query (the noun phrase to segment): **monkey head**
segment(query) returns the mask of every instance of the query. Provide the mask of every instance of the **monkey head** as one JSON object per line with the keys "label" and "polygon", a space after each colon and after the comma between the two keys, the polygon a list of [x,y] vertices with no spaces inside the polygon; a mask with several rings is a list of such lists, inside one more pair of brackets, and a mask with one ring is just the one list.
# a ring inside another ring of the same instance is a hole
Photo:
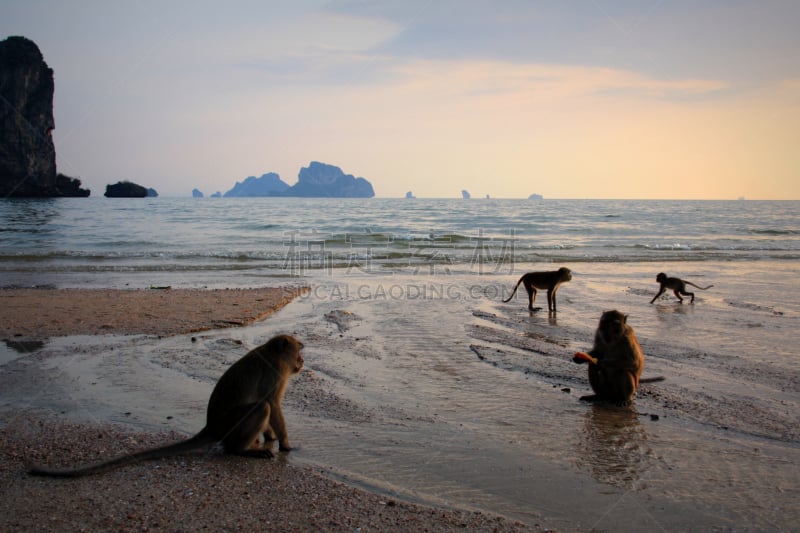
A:
{"label": "monkey head", "polygon": [[559,273],[559,277],[563,282],[570,281],[572,278],[571,270],[565,267],[561,267],[558,271]]}
{"label": "monkey head", "polygon": [[597,334],[603,342],[610,344],[615,342],[625,336],[628,327],[626,321],[628,316],[616,310],[606,311],[601,315],[597,331]]}
{"label": "monkey head", "polygon": [[667,275],[664,273],[662,272],[658,274],[657,273],[656,280],[658,283],[662,283],[667,279]]}
{"label": "monkey head", "polygon": [[287,367],[291,373],[296,374],[302,370],[304,362],[301,352],[304,346],[302,342],[290,335],[278,335],[271,339],[265,346],[267,353],[276,354],[281,363]]}

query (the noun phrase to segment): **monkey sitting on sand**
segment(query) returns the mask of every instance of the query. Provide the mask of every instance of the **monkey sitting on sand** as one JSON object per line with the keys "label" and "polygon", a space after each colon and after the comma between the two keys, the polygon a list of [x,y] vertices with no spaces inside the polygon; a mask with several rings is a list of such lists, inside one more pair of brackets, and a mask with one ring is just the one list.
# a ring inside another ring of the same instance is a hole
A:
{"label": "monkey sitting on sand", "polygon": [[222,375],[212,392],[208,405],[206,426],[194,437],[169,445],[122,456],[102,463],[64,470],[31,467],[28,472],[33,475],[56,477],[75,477],[103,472],[107,470],[145,460],[174,456],[216,443],[221,442],[226,453],[247,456],[267,458],[273,457],[269,441],[278,439],[280,451],[291,451],[281,404],[289,377],[301,371],[304,361],[300,352],[303,347],[301,342],[289,335],[279,335],[251,351],[236,362]]}
{"label": "monkey sitting on sand", "polygon": [[714,286],[701,287],[690,282],[674,277],[669,277],[663,272],[656,275],[656,281],[660,283],[660,287],[659,291],[650,302],[651,304],[663,294],[668,289],[672,290],[681,303],[684,302],[680,295],[691,296],[690,304],[694,302],[694,293],[689,292],[685,289],[687,284],[702,290],[706,290]]}
{"label": "monkey sitting on sand", "polygon": [[595,334],[594,345],[591,351],[587,353],[577,352],[572,360],[579,364],[589,362],[588,375],[590,384],[595,394],[581,397],[581,401],[606,401],[621,406],[630,405],[640,383],[662,381],[663,377],[640,379],[644,366],[644,355],[632,328],[627,323],[627,316],[617,310],[603,312]]}

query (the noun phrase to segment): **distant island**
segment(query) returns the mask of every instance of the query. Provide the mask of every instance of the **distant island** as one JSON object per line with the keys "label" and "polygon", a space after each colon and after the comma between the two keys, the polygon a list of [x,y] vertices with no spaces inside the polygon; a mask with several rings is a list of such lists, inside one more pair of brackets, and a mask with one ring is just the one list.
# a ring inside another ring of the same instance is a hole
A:
{"label": "distant island", "polygon": [[104,196],[110,198],[134,198],[155,197],[159,196],[155,189],[145,187],[129,181],[121,181],[114,184],[110,184],[106,186],[106,191]]}
{"label": "distant island", "polygon": [[293,197],[366,198],[374,197],[375,193],[371,183],[364,178],[346,174],[338,167],[323,163],[312,161],[308,167],[301,168],[298,177],[298,181],[295,185],[291,186],[282,181],[279,175],[273,172],[264,174],[260,177],[250,176],[242,182],[237,182],[232,189],[225,193],[223,197]]}
{"label": "distant island", "polygon": [[414,199],[416,198],[411,191],[408,191],[405,196],[405,198],[410,199]]}
{"label": "distant island", "polygon": [[259,177],[251,176],[247,178],[242,182],[237,182],[232,189],[223,194],[224,197],[256,197],[279,196],[291,187],[281,180],[280,176],[276,173],[270,172]]}
{"label": "distant island", "polygon": [[542,200],[543,198],[544,197],[540,194],[534,193],[535,194],[531,194],[528,198],[530,200]]}
{"label": "distant island", "polygon": [[471,197],[470,193],[466,190],[462,190],[461,193],[463,199],[470,199]]}
{"label": "distant island", "polygon": [[203,198],[204,196],[204,194],[198,189],[196,188],[192,190],[192,197],[195,198]]}

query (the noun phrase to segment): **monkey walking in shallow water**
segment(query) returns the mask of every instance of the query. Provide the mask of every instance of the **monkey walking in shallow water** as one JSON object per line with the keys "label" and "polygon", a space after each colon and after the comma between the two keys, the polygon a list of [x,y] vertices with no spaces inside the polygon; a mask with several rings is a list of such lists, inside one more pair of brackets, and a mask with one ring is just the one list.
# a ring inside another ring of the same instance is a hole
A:
{"label": "monkey walking in shallow water", "polygon": [[690,303],[694,303],[694,293],[688,292],[686,289],[686,285],[690,285],[701,290],[706,290],[714,286],[701,287],[690,282],[674,277],[669,277],[663,272],[656,275],[656,281],[661,284],[659,291],[650,302],[651,304],[663,294],[668,289],[672,290],[681,303],[683,302],[682,295],[691,297]]}
{"label": "monkey walking in shallow water", "polygon": [[291,450],[281,404],[289,377],[301,371],[304,361],[300,352],[304,345],[292,336],[279,335],[251,351],[231,366],[218,381],[209,399],[206,426],[196,435],[186,440],[162,447],[138,452],[97,464],[71,469],[62,470],[33,467],[29,469],[29,474],[56,477],[75,477],[103,472],[109,469],[145,460],[174,456],[209,445],[221,442],[226,453],[265,458],[273,457],[269,441],[278,439],[280,452]]}
{"label": "monkey walking in shallow water", "polygon": [[640,383],[662,381],[663,377],[640,379],[644,366],[644,355],[632,328],[627,323],[627,316],[617,310],[603,312],[595,334],[594,345],[591,351],[587,353],[577,352],[572,360],[577,364],[589,363],[588,374],[590,384],[595,394],[581,397],[581,401],[606,401],[621,406],[630,405]]}
{"label": "monkey walking in shallow water", "polygon": [[512,299],[516,292],[519,285],[523,284],[528,294],[528,299],[529,303],[528,307],[529,311],[534,311],[533,304],[535,301],[537,290],[547,290],[548,311],[552,312],[556,312],[556,293],[561,284],[572,279],[571,271],[565,267],[561,267],[558,271],[538,272],[530,272],[523,275],[518,281],[508,299],[502,301],[507,304]]}

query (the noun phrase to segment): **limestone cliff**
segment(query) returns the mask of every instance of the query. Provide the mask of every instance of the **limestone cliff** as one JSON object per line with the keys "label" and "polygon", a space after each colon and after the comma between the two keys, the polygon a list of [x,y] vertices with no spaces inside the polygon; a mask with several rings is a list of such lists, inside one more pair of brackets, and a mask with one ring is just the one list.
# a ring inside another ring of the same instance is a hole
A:
{"label": "limestone cliff", "polygon": [[278,174],[271,172],[263,175],[259,178],[252,176],[248,177],[244,182],[237,182],[233,188],[224,194],[225,197],[264,197],[271,196],[294,197],[366,198],[373,197],[375,193],[370,182],[363,178],[345,174],[339,167],[319,162],[311,162],[308,167],[301,168],[298,177],[298,181],[294,186],[290,186],[283,182]]}
{"label": "limestone cliff", "polygon": [[49,68],[35,43],[23,37],[10,37],[0,43],[0,196],[57,196],[55,151],[52,136],[54,121],[52,108],[54,89],[53,71]]}
{"label": "limestone cliff", "polygon": [[360,198],[372,198],[375,194],[370,182],[361,177],[356,178],[352,175],[346,175],[339,167],[318,162],[311,162],[309,166],[301,169],[298,178],[298,182],[281,195],[286,196],[317,197]]}
{"label": "limestone cliff", "polygon": [[279,175],[271,171],[270,173],[264,174],[259,178],[252,176],[245,179],[244,182],[236,182],[233,188],[225,193],[223,197],[259,197],[276,196],[281,194],[289,188],[288,184],[282,181]]}

